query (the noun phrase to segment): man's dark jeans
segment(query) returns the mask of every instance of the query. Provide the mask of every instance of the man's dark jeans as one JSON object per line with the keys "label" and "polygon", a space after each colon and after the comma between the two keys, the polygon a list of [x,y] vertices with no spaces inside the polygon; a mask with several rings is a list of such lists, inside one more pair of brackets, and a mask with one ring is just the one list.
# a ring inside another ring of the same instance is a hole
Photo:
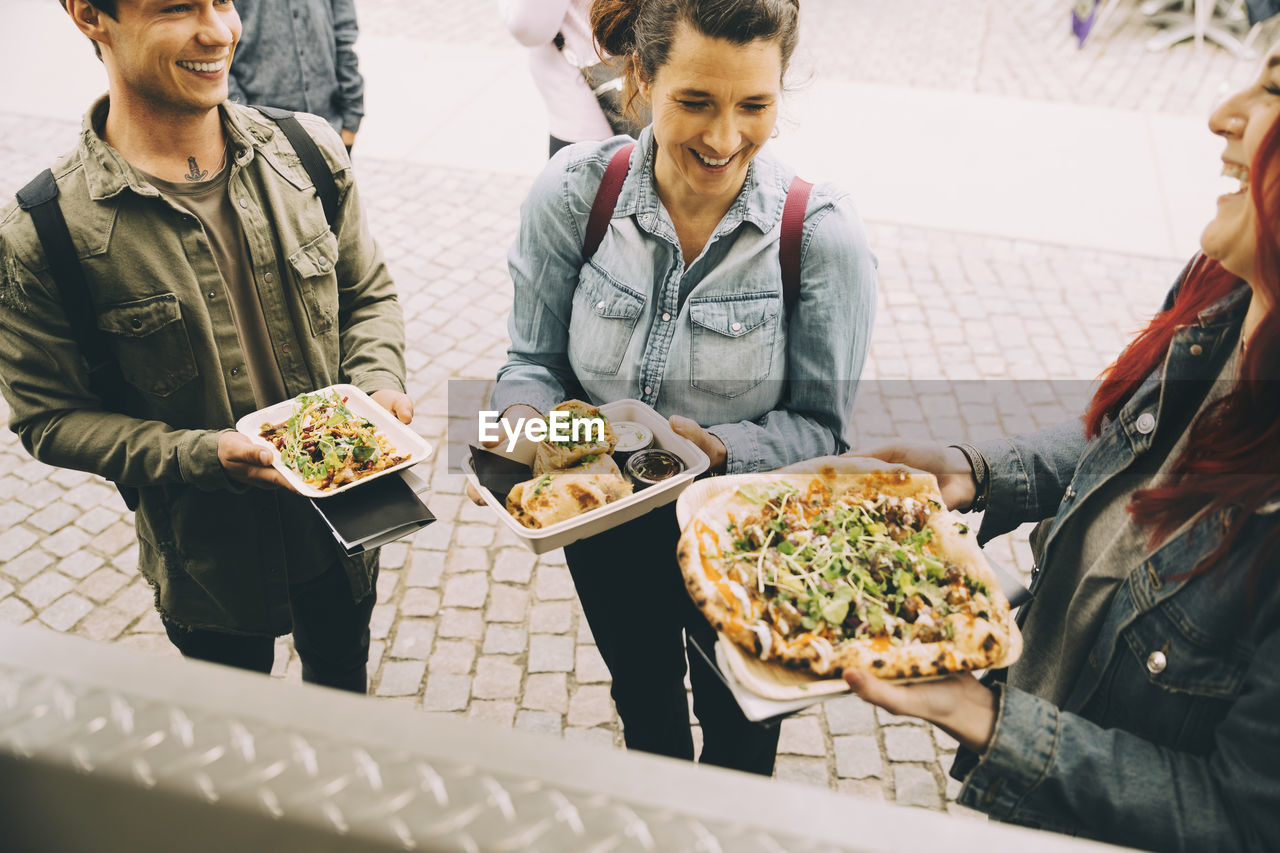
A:
{"label": "man's dark jeans", "polygon": [[[370,638],[369,623],[377,592],[372,592],[359,602],[353,601],[349,581],[341,564],[336,562],[316,579],[289,585],[290,604],[292,611],[294,644],[302,660],[302,681],[364,694],[367,689],[367,666]],[[162,619],[171,642],[187,657],[264,673],[271,672],[274,656],[274,637],[237,635],[213,630],[187,630]]]}

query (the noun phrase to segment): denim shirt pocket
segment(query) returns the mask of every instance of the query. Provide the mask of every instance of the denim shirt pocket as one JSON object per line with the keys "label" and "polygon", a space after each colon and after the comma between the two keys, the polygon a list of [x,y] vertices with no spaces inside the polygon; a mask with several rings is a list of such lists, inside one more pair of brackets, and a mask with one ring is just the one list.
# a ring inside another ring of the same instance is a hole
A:
{"label": "denim shirt pocket", "polygon": [[776,350],[781,302],[776,293],[691,299],[688,306],[691,325],[690,362],[691,384],[702,391],[728,398],[738,397],[756,387],[770,375]]}
{"label": "denim shirt pocket", "polygon": [[1177,596],[1172,596],[1139,616],[1122,632],[1122,642],[1117,651],[1117,664],[1110,690],[1105,722],[1142,733],[1157,743],[1203,755],[1211,748],[1213,731],[1226,714],[1243,687],[1248,658],[1225,630],[1219,633],[1212,629],[1213,619],[1194,618],[1179,606]]}
{"label": "denim shirt pocket", "polygon": [[319,337],[329,332],[335,325],[338,308],[337,281],[335,268],[338,257],[338,239],[327,229],[289,256],[288,261],[294,271],[313,337]]}
{"label": "denim shirt pocket", "polygon": [[593,264],[589,263],[582,268],[573,299],[568,346],[570,361],[575,371],[606,376],[617,375],[645,304],[645,297],[617,280]]}
{"label": "denim shirt pocket", "polygon": [[187,329],[182,319],[180,303],[176,294],[165,293],[142,299],[108,305],[98,312],[97,323],[98,329],[108,335],[123,378],[141,392],[161,397],[167,397],[197,376],[198,372]]}

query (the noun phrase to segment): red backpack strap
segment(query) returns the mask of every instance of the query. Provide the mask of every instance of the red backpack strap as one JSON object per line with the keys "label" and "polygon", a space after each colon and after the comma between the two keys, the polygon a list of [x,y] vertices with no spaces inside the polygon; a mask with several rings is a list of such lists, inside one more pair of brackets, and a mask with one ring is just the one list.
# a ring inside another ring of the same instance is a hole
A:
{"label": "red backpack strap", "polygon": [[803,228],[809,195],[813,185],[796,176],[789,187],[782,218],[779,251],[783,288],[784,303],[789,310],[796,302],[800,294]]}
{"label": "red backpack strap", "polygon": [[607,231],[629,169],[629,160],[635,144],[627,144],[618,150],[610,160],[594,199],[585,234],[583,246],[583,256],[584,264],[594,255]]}

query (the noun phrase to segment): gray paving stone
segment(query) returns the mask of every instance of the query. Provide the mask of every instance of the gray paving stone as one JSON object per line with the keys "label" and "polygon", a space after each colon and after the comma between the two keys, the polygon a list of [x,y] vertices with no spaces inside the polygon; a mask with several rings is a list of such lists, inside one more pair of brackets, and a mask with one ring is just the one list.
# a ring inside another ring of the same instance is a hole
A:
{"label": "gray paving stone", "polygon": [[472,686],[472,676],[466,675],[440,674],[428,674],[426,686],[423,696],[423,709],[430,711],[460,711],[465,710],[470,699]]}
{"label": "gray paving stone", "polygon": [[516,699],[519,694],[520,686],[524,672],[521,666],[512,659],[504,657],[482,656],[477,663],[473,691],[476,698],[487,699]]}
{"label": "gray paving stone", "polygon": [[572,626],[573,606],[571,602],[565,601],[539,602],[534,604],[530,616],[530,631],[534,633],[549,633],[556,634],[568,632]]}
{"label": "gray paving stone", "polygon": [[476,699],[471,702],[468,712],[469,717],[509,728],[513,726],[517,709],[516,703],[508,700],[488,700]]}
{"label": "gray paving stone", "polygon": [[34,615],[34,611],[26,604],[14,596],[0,600],[0,623],[11,624],[22,624],[30,620]]}
{"label": "gray paving stone", "polygon": [[827,788],[829,784],[829,774],[826,760],[820,758],[802,757],[791,755],[779,755],[776,761],[774,775],[780,781],[810,785],[823,788]]}
{"label": "gray paving stone", "polygon": [[470,673],[476,657],[476,648],[474,643],[468,641],[452,640],[438,640],[428,660],[428,668],[434,673],[438,672],[454,674],[466,674]]}
{"label": "gray paving stone", "polygon": [[489,562],[488,553],[484,548],[472,547],[452,547],[445,553],[445,568],[446,574],[464,573],[482,573],[489,571]]}
{"label": "gray paving stone", "polygon": [[953,751],[957,749],[959,745],[958,741],[940,729],[935,727],[931,727],[936,747],[941,751]]}
{"label": "gray paving stone", "polygon": [[56,502],[34,513],[27,518],[26,523],[46,534],[51,534],[65,526],[74,522],[81,514],[77,507],[63,502]]}
{"label": "gray paving stone", "polygon": [[469,572],[448,578],[445,583],[443,599],[443,606],[448,607],[479,608],[484,606],[488,593],[489,586],[487,574],[479,572]]}
{"label": "gray paving stone", "polygon": [[614,710],[608,686],[587,685],[579,687],[571,698],[567,720],[569,725],[574,726],[592,727],[609,722],[614,718]]}
{"label": "gray paving stone", "polygon": [[63,632],[68,632],[79,622],[92,611],[94,606],[93,602],[74,593],[70,593],[62,597],[50,606],[43,609],[40,614],[40,620],[53,629]]}
{"label": "gray paving stone", "polygon": [[778,751],[782,754],[813,756],[826,756],[828,749],[822,731],[820,721],[814,717],[792,717],[782,721]]}
{"label": "gray paving stone", "polygon": [[378,603],[387,603],[391,602],[395,595],[399,579],[399,573],[394,571],[380,571],[376,583],[376,595]]}
{"label": "gray paving stone", "polygon": [[484,654],[523,654],[528,646],[528,634],[525,629],[511,625],[501,624],[491,624],[486,627],[483,649]]}
{"label": "gray paving stone", "polygon": [[110,602],[111,606],[129,615],[133,618],[137,618],[144,613],[152,610],[154,606],[154,596],[150,587],[145,581],[137,580],[123,590]]}
{"label": "gray paving stone", "polygon": [[435,588],[439,587],[444,571],[444,554],[435,552],[413,550],[411,564],[407,576],[407,587],[426,587]]}
{"label": "gray paving stone", "polygon": [[391,648],[391,656],[395,658],[426,660],[430,654],[436,631],[436,624],[430,620],[404,619],[399,621]]}
{"label": "gray paving stone", "polygon": [[530,596],[528,591],[503,584],[495,584],[490,589],[490,602],[486,614],[486,620],[492,622],[524,622],[529,608]]}
{"label": "gray paving stone", "polygon": [[22,587],[19,594],[26,601],[37,609],[43,609],[68,592],[74,587],[74,582],[62,575],[53,571],[47,571],[42,573]]}
{"label": "gray paving stone", "polygon": [[76,525],[95,536],[103,532],[119,520],[119,513],[102,507],[94,507],[75,521]]}
{"label": "gray paving stone", "polygon": [[424,661],[404,660],[406,661],[387,661],[383,667],[375,695],[382,696],[417,696],[422,690],[423,679],[427,668]]}
{"label": "gray paving stone", "polygon": [[116,555],[136,543],[136,532],[132,523],[116,522],[90,539],[89,546],[107,555],[112,556]]}
{"label": "gray paving stone", "polygon": [[13,584],[0,578],[0,599],[6,598],[13,593],[16,589]]}
{"label": "gray paving stone", "polygon": [[485,625],[480,611],[474,610],[449,609],[442,612],[439,618],[439,635],[443,637],[475,640],[480,641],[484,635]]}
{"label": "gray paving stone", "polygon": [[574,598],[576,594],[568,569],[564,567],[548,565],[541,565],[536,569],[535,592],[536,598],[541,601],[560,600],[569,600]]}
{"label": "gray paving stone", "polygon": [[375,605],[372,611],[370,629],[372,639],[384,640],[389,636],[390,630],[396,619],[396,610],[394,604]]}
{"label": "gray paving stone", "polygon": [[35,533],[24,528],[12,528],[0,534],[0,563],[7,563],[36,543],[40,537]]}
{"label": "gray paving stone", "polygon": [[526,584],[531,579],[537,556],[523,548],[504,548],[498,552],[494,560],[492,573],[495,580],[499,581]]}
{"label": "gray paving stone", "polygon": [[0,573],[20,582],[31,579],[42,570],[54,562],[53,556],[38,548],[31,548],[15,558],[6,560],[0,557]]}
{"label": "gray paving stone", "polygon": [[[103,567],[81,582],[76,588],[78,592],[96,602],[103,603],[107,602],[129,583],[129,576],[110,568]],[[65,566],[59,565],[60,570],[65,570]]]}
{"label": "gray paving stone", "polygon": [[850,697],[832,700],[822,703],[828,729],[832,735],[868,734],[876,730],[875,708],[857,697]]}
{"label": "gray paving stone", "polygon": [[409,544],[402,540],[381,547],[379,554],[379,560],[380,568],[384,570],[402,570],[407,560],[409,552]]}
{"label": "gray paving stone", "polygon": [[404,591],[399,606],[400,616],[423,617],[434,616],[438,614],[441,602],[441,595],[435,590],[417,587],[410,587]]}
{"label": "gray paving stone", "polygon": [[615,747],[615,735],[609,728],[595,727],[591,728],[571,727],[565,727],[563,737],[566,743],[584,743],[599,747]]}
{"label": "gray paving stone", "polygon": [[941,809],[942,801],[938,788],[938,783],[931,772],[921,767],[906,765],[895,765],[893,769],[896,802],[903,805],[917,806],[932,809]]}
{"label": "gray paving stone", "polygon": [[561,714],[567,713],[569,705],[567,678],[563,673],[529,674],[525,686],[521,706],[526,709],[533,710],[551,711]]}
{"label": "gray paving stone", "polygon": [[484,524],[460,524],[455,528],[454,541],[459,547],[476,547],[485,548],[493,543],[495,536],[495,530],[492,518],[486,518]]}
{"label": "gray paving stone", "polygon": [[128,627],[133,622],[134,617],[109,605],[94,608],[79,624],[76,628],[76,633],[89,639],[99,642],[104,642],[117,639]]}
{"label": "gray paving stone", "polygon": [[562,727],[563,719],[560,714],[548,711],[520,710],[517,714],[514,727],[518,730],[547,735],[560,736]]}
{"label": "gray paving stone", "polygon": [[874,778],[865,779],[838,779],[836,783],[836,790],[842,794],[881,801],[886,800],[882,782]]}
{"label": "gray paving stone", "polygon": [[611,675],[595,644],[577,645],[574,673],[576,680],[581,684],[597,682],[607,682],[611,680]]}
{"label": "gray paving stone", "polygon": [[535,635],[529,638],[528,672],[570,672],[575,668],[575,646],[573,638],[554,635]]}
{"label": "gray paving stone", "polygon": [[[88,550],[79,550],[58,561],[57,568],[59,572],[73,578],[80,579],[87,578],[105,564],[102,558]],[[108,568],[108,570],[126,577],[123,573]]]}
{"label": "gray paving stone", "polygon": [[56,533],[44,539],[41,544],[47,550],[56,556],[64,558],[85,546],[91,538],[87,532],[75,527],[68,527],[60,530]]}
{"label": "gray paving stone", "polygon": [[899,726],[885,728],[884,733],[885,752],[890,761],[935,761],[937,757],[932,737],[927,729],[916,727]]}
{"label": "gray paving stone", "polygon": [[884,770],[879,747],[874,737],[867,735],[833,737],[833,746],[835,754],[837,777],[859,779],[873,776],[878,777],[882,775]]}

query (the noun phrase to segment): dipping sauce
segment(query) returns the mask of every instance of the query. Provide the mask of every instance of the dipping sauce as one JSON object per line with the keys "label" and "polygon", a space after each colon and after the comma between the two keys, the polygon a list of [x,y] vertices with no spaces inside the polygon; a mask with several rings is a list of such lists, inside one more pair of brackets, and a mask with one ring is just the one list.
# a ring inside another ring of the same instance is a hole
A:
{"label": "dipping sauce", "polygon": [[685,470],[686,466],[682,459],[672,452],[655,448],[651,448],[633,453],[625,465],[625,473],[636,485],[637,491],[675,476]]}
{"label": "dipping sauce", "polygon": [[613,452],[614,461],[623,468],[633,453],[650,448],[653,444],[653,434],[649,428],[639,423],[631,421],[613,421],[611,425],[618,440]]}

